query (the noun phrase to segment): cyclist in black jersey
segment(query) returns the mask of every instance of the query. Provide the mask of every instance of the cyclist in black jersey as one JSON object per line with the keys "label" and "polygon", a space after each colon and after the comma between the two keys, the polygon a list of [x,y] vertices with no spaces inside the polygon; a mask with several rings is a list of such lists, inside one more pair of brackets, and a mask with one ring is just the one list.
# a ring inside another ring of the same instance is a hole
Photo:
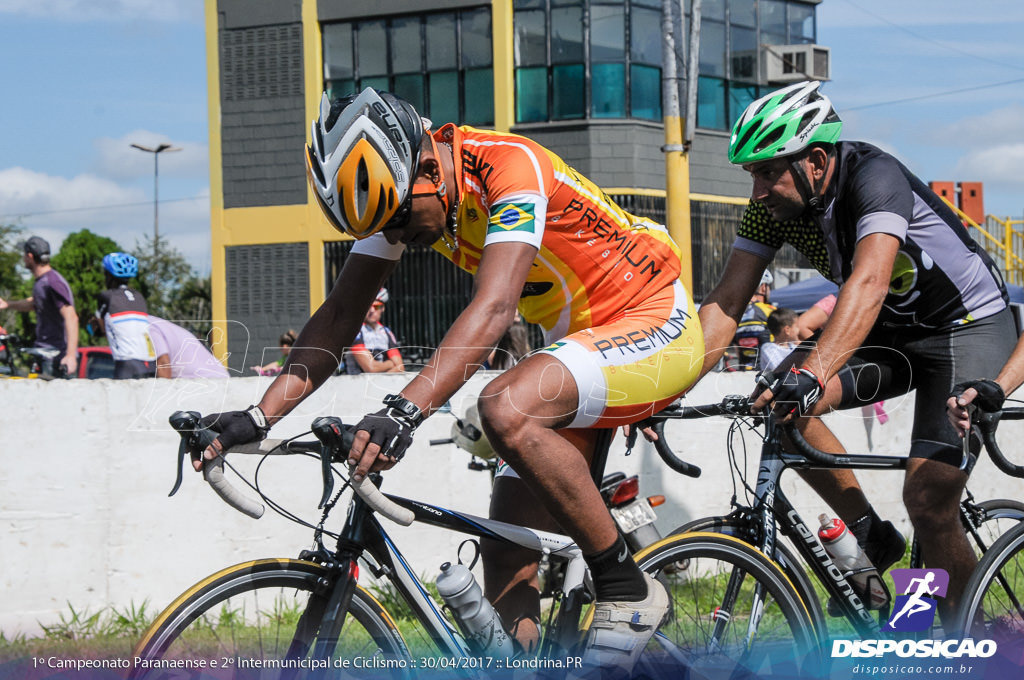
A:
{"label": "cyclist in black jersey", "polygon": [[148,305],[142,294],[128,286],[129,281],[138,274],[138,263],[136,258],[127,253],[115,252],[106,255],[103,259],[104,272],[107,288],[98,295],[97,317],[101,334],[107,337],[114,361],[114,379],[127,379],[154,377],[156,372],[155,353],[148,331],[149,327]]}
{"label": "cyclist in black jersey", "polygon": [[[816,345],[793,354],[789,366],[760,396],[755,407],[774,403],[778,416],[795,419],[807,438],[820,449],[839,453],[841,444],[812,416],[895,397],[916,390],[912,442],[902,498],[922,546],[925,564],[950,572],[949,593],[938,605],[944,621],[950,621],[975,561],[958,518],[957,506],[974,460],[963,460],[960,437],[945,416],[945,399],[956,384],[999,371],[1017,339],[1002,278],[985,253],[970,237],[952,210],[894,157],[867,143],[838,141],[842,123],[816,82],[804,82],[776,91],[751,104],[734,126],[729,151],[730,161],[743,166],[753,177],[752,197],[720,282],[699,308],[708,351],[704,370],[713,366],[735,331],[736,324],[762,273],[782,243],[791,243],[826,277],[840,285],[839,300]],[[844,519],[866,519],[855,534],[881,570],[899,557],[895,540],[887,556],[889,539],[850,471],[820,471],[808,480]]]}

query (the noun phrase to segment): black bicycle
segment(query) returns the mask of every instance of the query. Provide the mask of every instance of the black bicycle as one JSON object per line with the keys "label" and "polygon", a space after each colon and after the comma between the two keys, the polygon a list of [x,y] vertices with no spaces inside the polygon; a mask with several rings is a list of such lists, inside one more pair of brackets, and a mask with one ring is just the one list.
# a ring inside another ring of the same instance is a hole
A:
{"label": "black bicycle", "polygon": [[[137,646],[132,678],[168,677],[212,660],[238,668],[258,668],[272,677],[294,677],[324,668],[334,677],[365,676],[367,669],[386,677],[406,678],[426,669],[489,677],[504,670],[543,669],[562,674],[579,663],[578,646],[588,625],[587,612],[593,596],[580,550],[568,537],[486,519],[418,501],[380,493],[371,476],[355,487],[333,464],[346,459],[351,439],[338,419],[326,417],[313,422],[314,441],[266,441],[232,450],[262,454],[303,454],[321,457],[323,518],[313,528],[313,547],[292,558],[256,560],[229,567],[192,586],[159,615]],[[760,560],[755,550],[738,540],[706,533],[672,536],[641,550],[635,557],[643,569],[667,584],[671,597],[671,611],[641,656],[636,672],[649,677],[674,677],[698,667],[707,678],[730,678],[761,671],[796,672],[808,656],[817,654],[811,623],[800,597],[777,566]],[[508,644],[486,646],[451,622],[385,528],[380,515],[401,523],[421,522],[448,530],[534,549],[546,560],[564,563],[562,581],[544,623],[539,657],[524,657]],[[410,646],[391,612],[361,583],[367,573],[390,586],[407,608],[417,634],[424,632],[429,647]],[[722,562],[745,565],[730,619],[709,605],[716,595],[715,565]],[[207,463],[203,472],[218,494],[234,507],[255,517],[263,513],[263,502],[245,497],[226,481],[223,457]],[[181,411],[171,421],[183,438],[179,453],[179,484],[186,451],[204,447],[214,434],[198,427],[200,415]],[[335,533],[324,528],[330,511],[340,505],[349,510],[343,528]],[[707,633],[713,620],[717,634],[712,640]],[[682,461],[672,462],[676,469],[691,469]],[[335,494],[336,479],[344,483]]]}
{"label": "black bicycle", "polygon": [[[793,426],[782,426],[767,414],[751,415],[751,399],[735,395],[719,403],[664,412],[660,417],[689,419],[719,416],[730,418],[729,450],[735,475],[748,495],[747,504],[732,498],[733,511],[729,515],[699,519],[678,528],[678,532],[695,531],[720,533],[736,538],[756,549],[762,560],[778,564],[792,583],[810,613],[817,636],[824,644],[829,640],[828,624],[818,592],[831,599],[839,616],[847,621],[858,635],[872,639],[886,636],[880,630],[888,615],[888,605],[874,612],[861,600],[850,579],[851,575],[838,569],[817,538],[815,532],[800,516],[783,491],[779,480],[786,469],[824,468],[905,470],[907,458],[876,455],[834,455],[820,451],[808,444]],[[979,552],[984,553],[1002,533],[1024,520],[1024,503],[1012,500],[992,500],[978,503],[968,491],[959,511],[965,530]],[[753,431],[762,440],[756,485],[751,489],[735,459],[734,436]],[[1020,477],[1020,468],[1009,463],[997,448],[988,447],[992,459],[1003,472]],[[911,552],[911,567],[921,567],[920,554],[915,542]],[[788,453],[782,445],[784,431],[799,453]],[[723,578],[730,577],[742,569],[726,566]],[[727,611],[731,605],[727,599],[720,606]],[[780,541],[781,536],[789,539],[788,545]],[[803,568],[806,563],[812,576]]]}

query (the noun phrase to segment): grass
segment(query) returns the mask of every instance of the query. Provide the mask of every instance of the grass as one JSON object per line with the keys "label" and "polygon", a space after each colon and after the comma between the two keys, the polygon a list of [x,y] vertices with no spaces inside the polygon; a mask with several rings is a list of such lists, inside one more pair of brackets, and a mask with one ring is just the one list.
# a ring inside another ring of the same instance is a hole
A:
{"label": "grass", "polygon": [[68,611],[60,614],[59,622],[50,625],[40,624],[42,635],[36,637],[20,634],[8,637],[0,631],[0,662],[34,656],[49,656],[101,658],[128,658],[135,643],[156,615],[149,610],[148,601],[138,606],[131,604],[123,609],[108,607],[92,612],[87,609],[80,610],[68,603]]}

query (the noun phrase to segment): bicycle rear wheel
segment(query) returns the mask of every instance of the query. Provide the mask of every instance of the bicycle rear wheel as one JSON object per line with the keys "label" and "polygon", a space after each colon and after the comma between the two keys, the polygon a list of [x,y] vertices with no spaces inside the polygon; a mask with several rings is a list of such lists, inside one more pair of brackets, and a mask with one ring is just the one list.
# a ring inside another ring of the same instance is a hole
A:
{"label": "bicycle rear wheel", "polygon": [[956,630],[976,639],[994,639],[1003,648],[1012,645],[1019,647],[1024,639],[1024,524],[1018,524],[993,544],[982,558],[967,584],[961,603],[956,625]]}
{"label": "bicycle rear wheel", "polygon": [[[793,677],[816,674],[821,660],[814,625],[803,601],[781,569],[760,552],[737,538],[723,534],[697,532],[671,536],[641,551],[636,558],[642,569],[653,575],[661,575],[670,585],[670,614],[650,643],[637,670],[651,677],[674,677],[673,673],[689,672],[690,676],[713,680],[742,677]],[[664,570],[685,561],[690,565],[684,570]]]}
{"label": "bicycle rear wheel", "polygon": [[411,678],[408,648],[390,616],[368,592],[357,586],[330,659],[313,659],[309,651],[313,648],[332,583],[330,572],[319,564],[297,560],[281,559],[248,562],[220,571],[190,588],[160,614],[144,635],[133,654],[133,669],[128,678],[150,680],[181,677],[182,669],[208,672],[212,664],[244,677],[248,669],[262,677],[303,677],[307,675],[338,677],[365,677],[369,668],[375,677]]}

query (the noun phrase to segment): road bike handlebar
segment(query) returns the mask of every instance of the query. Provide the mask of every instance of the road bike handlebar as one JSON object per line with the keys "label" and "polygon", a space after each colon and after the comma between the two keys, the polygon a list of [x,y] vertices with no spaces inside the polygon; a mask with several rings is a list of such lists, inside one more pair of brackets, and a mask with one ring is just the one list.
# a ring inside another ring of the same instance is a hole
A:
{"label": "road bike handlebar", "polygon": [[[1024,478],[1024,466],[1012,464],[1002,452],[995,438],[995,431],[1000,420],[1024,420],[1024,407],[1008,407],[1000,411],[989,413],[972,408],[972,424],[978,428],[980,437],[993,462],[1000,471],[1010,476]],[[719,416],[765,418],[767,413],[751,414],[752,399],[744,396],[730,395],[718,403],[689,407],[674,407],[665,418],[676,418],[689,419]],[[847,455],[828,453],[820,450],[808,443],[793,423],[783,423],[782,427],[799,454],[812,462],[825,467],[843,467],[851,460]]]}
{"label": "road bike handlebar", "polygon": [[[204,461],[203,472],[205,479],[221,499],[240,512],[256,519],[260,518],[265,510],[263,503],[248,497],[237,489],[223,473],[224,457],[228,453],[267,455],[286,455],[301,452],[318,451],[321,457],[324,485],[320,508],[328,501],[333,489],[332,462],[345,460],[354,435],[337,417],[320,417],[313,422],[312,429],[319,441],[315,442],[269,439],[233,447],[213,460]],[[205,450],[217,436],[217,432],[200,426],[201,415],[196,412],[177,411],[170,417],[169,422],[181,437],[176,482],[169,495],[174,495],[180,487],[186,454],[191,450]],[[385,496],[369,476],[358,482],[350,483],[355,492],[376,512],[404,526],[411,524],[415,516],[413,511],[398,505]]]}

